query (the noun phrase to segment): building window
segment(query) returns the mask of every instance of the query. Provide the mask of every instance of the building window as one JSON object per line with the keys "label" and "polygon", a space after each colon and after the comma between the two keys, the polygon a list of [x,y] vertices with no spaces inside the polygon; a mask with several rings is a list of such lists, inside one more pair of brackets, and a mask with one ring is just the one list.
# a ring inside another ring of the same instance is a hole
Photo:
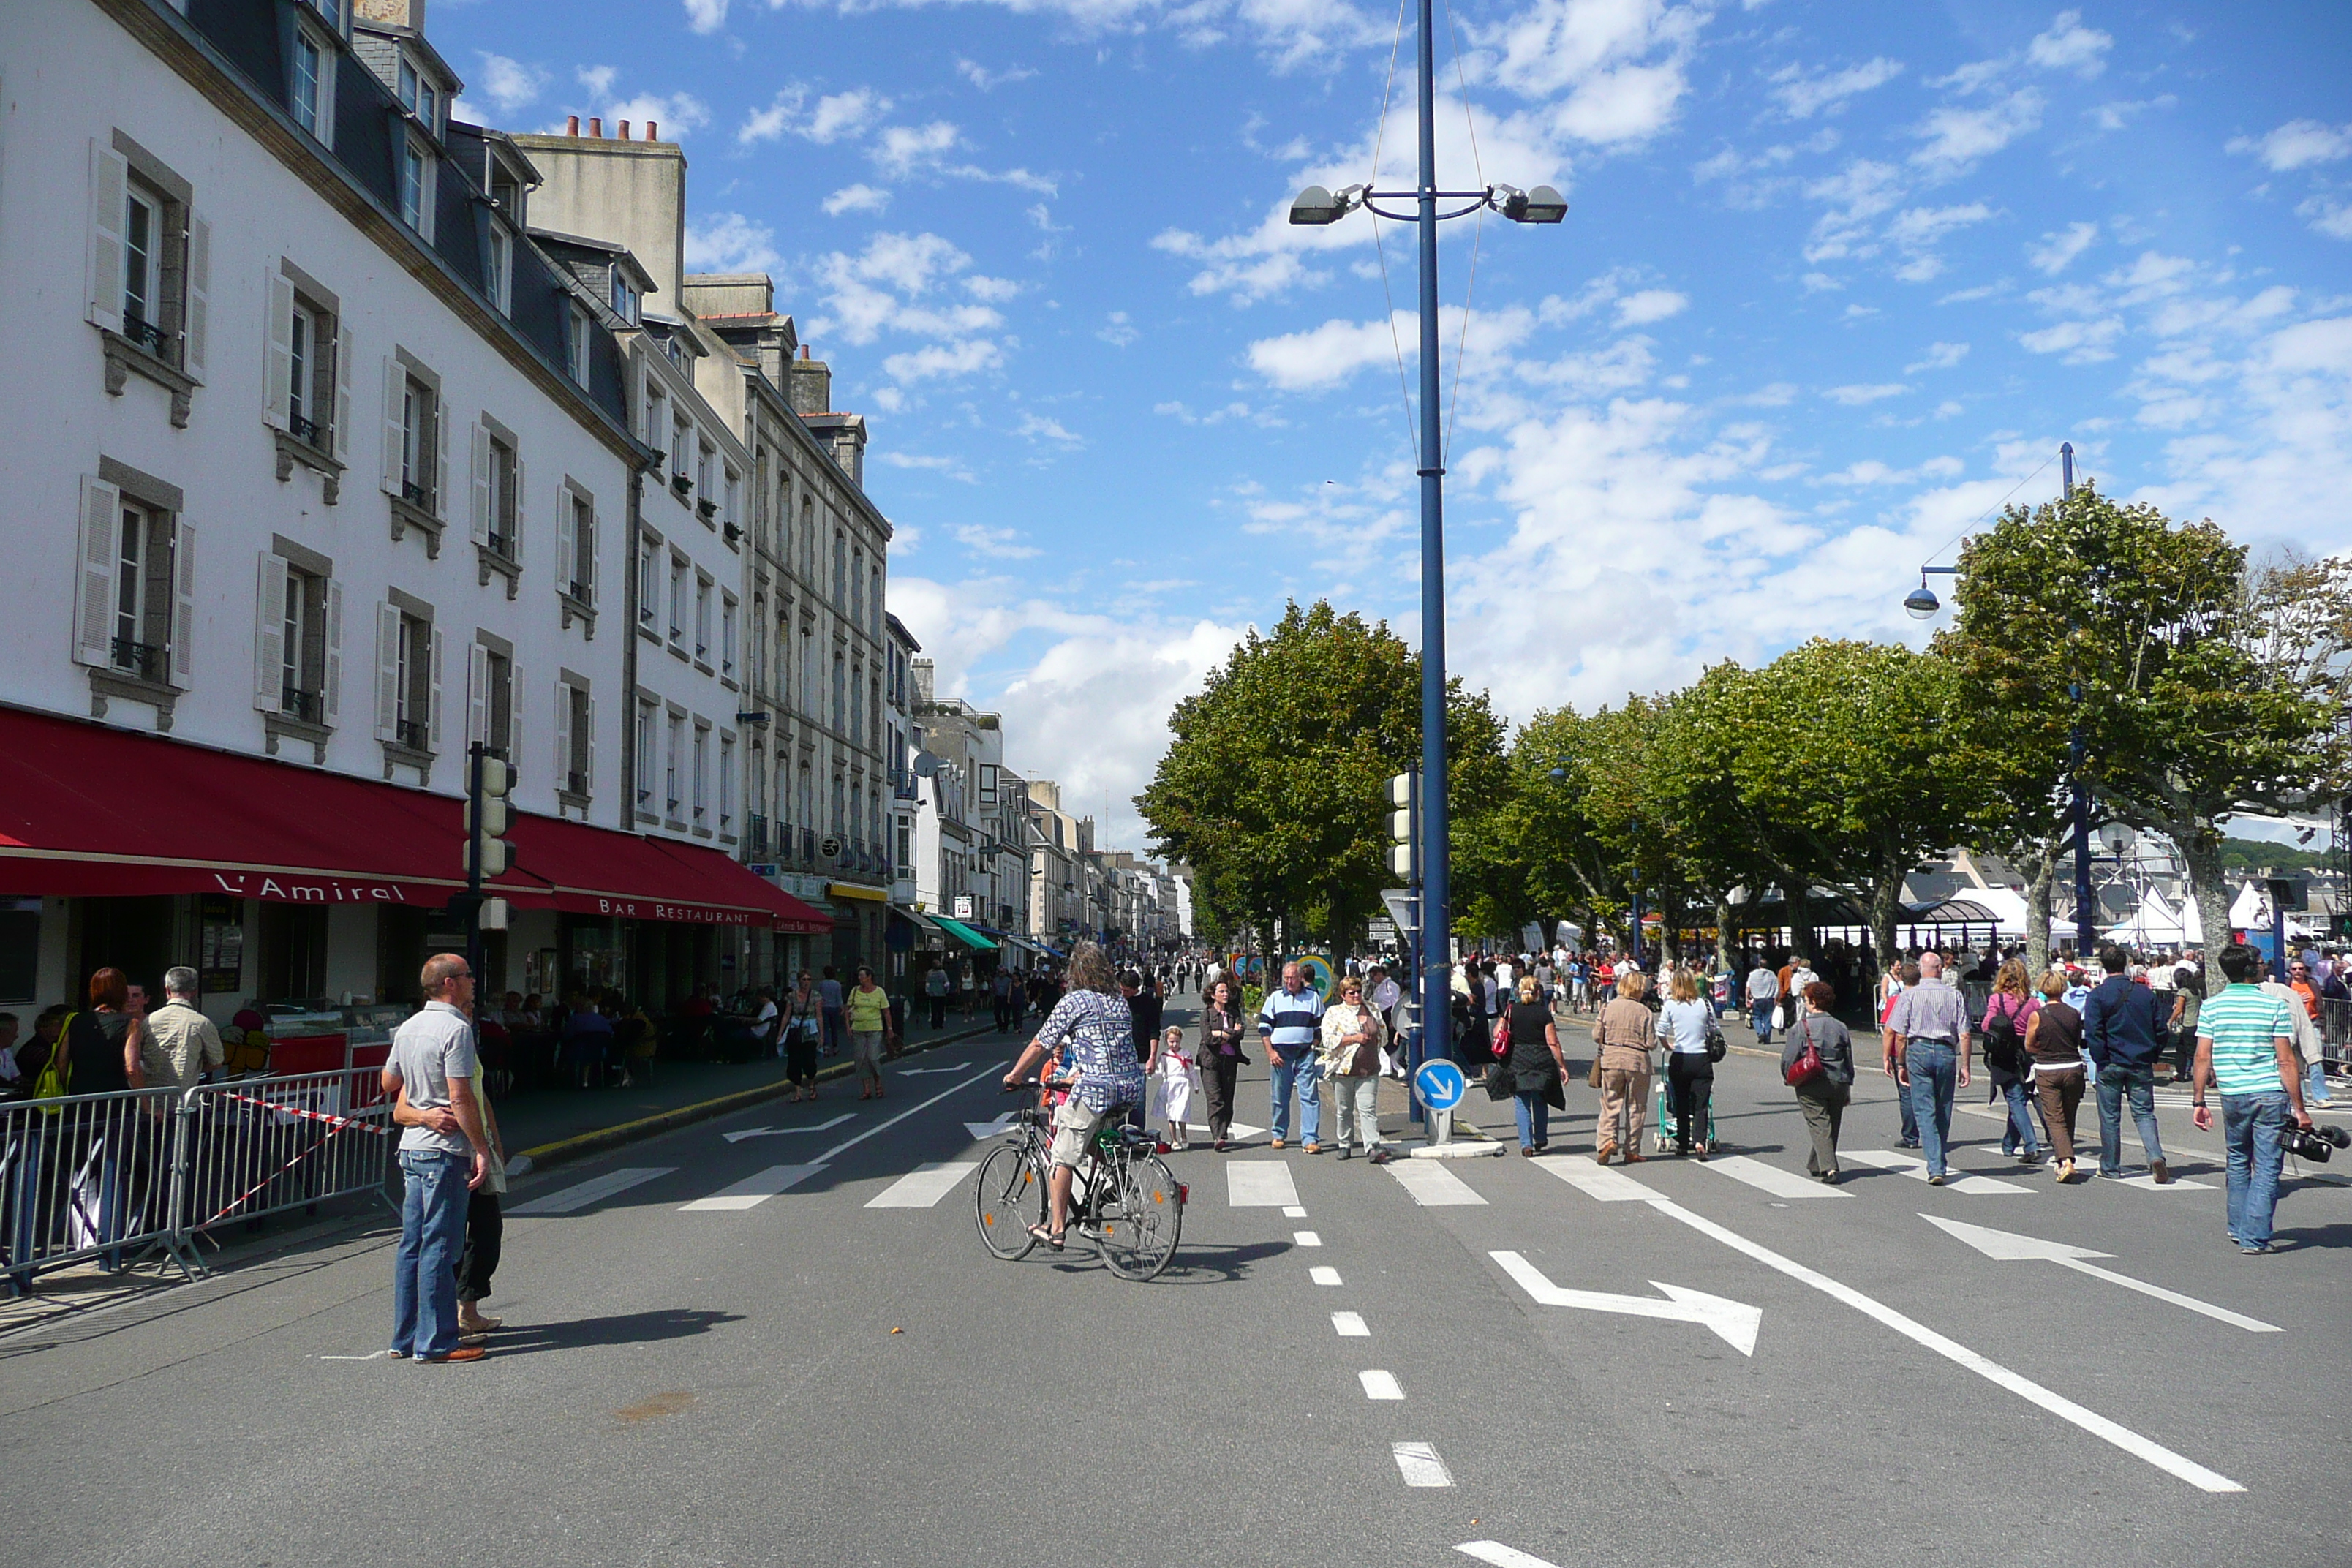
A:
{"label": "building window", "polygon": [[294,437],[322,451],[331,449],[333,439],[333,412],[337,376],[335,347],[336,327],[331,312],[298,291],[286,289],[284,372],[286,429]]}
{"label": "building window", "polygon": [[511,314],[511,277],[512,238],[503,223],[494,220],[488,226],[488,255],[486,284],[490,302],[502,314]]}
{"label": "building window", "polygon": [[845,535],[837,530],[835,538],[835,548],[833,561],[833,605],[836,614],[843,613],[847,601],[847,585],[846,579],[848,556]]}
{"label": "building window", "polygon": [[341,586],[306,561],[298,563],[271,550],[260,554],[255,704],[260,710],[313,724],[332,725],[337,718],[341,632]]}
{"label": "building window", "polygon": [[984,805],[997,805],[999,769],[996,764],[981,763],[980,768],[980,803]]}
{"label": "building window", "polygon": [[593,607],[595,602],[597,559],[598,555],[594,510],[592,499],[568,487],[563,493],[559,541],[559,577],[561,589],[582,605]]}
{"label": "building window", "polygon": [[656,537],[645,540],[638,562],[638,623],[646,632],[656,632],[658,626],[661,548]]}
{"label": "building window", "polygon": [[913,873],[912,832],[910,819],[903,816],[896,817],[896,857],[897,875],[901,878],[910,877]]}
{"label": "building window", "polygon": [[685,783],[684,771],[688,763],[685,756],[687,719],[682,713],[673,713],[668,720],[665,767],[665,784],[666,816],[672,821],[677,820],[684,802],[681,791]]}
{"label": "building window", "polygon": [[719,738],[717,783],[719,819],[718,826],[719,834],[732,836],[735,832],[735,760],[736,743],[733,738],[723,733]]}
{"label": "building window", "polygon": [[518,730],[513,659],[506,650],[478,642],[468,649],[468,740],[502,755],[512,764],[518,762],[516,741]]}
{"label": "building window", "polygon": [[637,808],[640,813],[650,814],[654,805],[657,712],[656,706],[649,702],[640,704],[637,711],[635,745],[635,791]]}
{"label": "building window", "polygon": [[427,246],[433,244],[433,219],[437,175],[437,159],[424,138],[413,133],[402,139],[399,191],[402,218]]}
{"label": "building window", "polygon": [[321,143],[331,143],[334,104],[334,68],[337,57],[334,47],[309,26],[297,25],[293,30],[288,109],[299,127]]}
{"label": "building window", "polygon": [[166,341],[162,325],[163,314],[163,253],[166,241],[165,204],[159,195],[134,179],[129,184],[123,231],[123,335],[159,353],[163,351]]}
{"label": "building window", "polygon": [[590,384],[590,322],[587,311],[575,303],[567,308],[565,362],[566,373],[575,384],[584,388]]}
{"label": "building window", "polygon": [[682,500],[689,499],[688,492],[692,482],[689,468],[695,443],[690,421],[681,418],[674,422],[671,432],[670,460],[673,488]]}
{"label": "building window", "polygon": [[441,484],[443,412],[436,384],[396,353],[387,363],[385,389],[387,461],[383,485],[388,493],[436,518],[443,515]]}
{"label": "building window", "polygon": [[614,314],[626,323],[636,324],[639,319],[639,294],[618,264],[614,264],[610,270],[610,303]]}
{"label": "building window", "polygon": [[671,428],[666,415],[667,401],[663,394],[651,384],[649,376],[645,399],[646,413],[644,437],[648,446],[655,447],[657,457],[665,455],[662,443]]}
{"label": "building window", "polygon": [[737,628],[738,623],[737,602],[732,595],[723,595],[722,600],[719,631],[719,672],[722,679],[733,680],[737,672]]}
{"label": "building window", "polygon": [[121,503],[115,542],[109,658],[113,668],[159,684],[165,679],[169,633],[168,610],[171,602],[170,519],[162,510],[127,500]]}
{"label": "building window", "polygon": [[693,657],[697,662],[707,664],[711,650],[713,582],[709,577],[698,574],[695,586]]}
{"label": "building window", "polygon": [[593,700],[588,689],[562,679],[556,687],[556,761],[559,786],[564,793],[585,799],[593,795]]}
{"label": "building window", "polygon": [[674,552],[671,558],[668,627],[668,641],[674,649],[684,651],[686,632],[689,614],[690,568],[687,557]]}
{"label": "building window", "polygon": [[836,651],[833,663],[831,721],[833,728],[839,731],[846,731],[846,669],[845,658]]}
{"label": "building window", "polygon": [[863,630],[866,619],[864,611],[866,577],[862,550],[853,550],[852,554],[849,617],[852,623]]}
{"label": "building window", "polygon": [[716,517],[719,501],[719,491],[713,479],[715,450],[709,444],[698,444],[695,471],[696,494],[699,497],[702,514],[707,521]]}
{"label": "building window", "polygon": [[438,750],[441,689],[442,634],[406,602],[388,602],[380,606],[378,721],[378,737],[413,752],[431,754]]}
{"label": "building window", "polygon": [[510,560],[518,559],[520,466],[514,445],[500,435],[486,433],[488,468],[484,543],[496,553]]}
{"label": "building window", "polygon": [[694,730],[691,763],[692,775],[691,825],[698,829],[709,826],[710,745],[711,732],[709,725],[698,723]]}

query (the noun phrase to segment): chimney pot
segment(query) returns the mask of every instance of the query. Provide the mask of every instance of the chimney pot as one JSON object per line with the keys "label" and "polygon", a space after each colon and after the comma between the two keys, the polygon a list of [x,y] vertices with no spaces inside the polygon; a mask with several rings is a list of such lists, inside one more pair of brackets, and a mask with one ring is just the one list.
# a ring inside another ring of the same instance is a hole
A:
{"label": "chimney pot", "polygon": [[812,346],[804,343],[801,347],[801,358],[805,361],[813,358]]}
{"label": "chimney pot", "polygon": [[604,135],[603,127],[603,122],[600,117],[592,117],[589,121],[589,133],[592,138],[601,139]]}
{"label": "chimney pot", "polygon": [[581,118],[575,114],[567,117],[567,127],[566,135],[577,138],[581,133]]}
{"label": "chimney pot", "polygon": [[646,123],[646,132],[645,140],[649,142],[657,141],[657,121],[648,120]]}
{"label": "chimney pot", "polygon": [[626,120],[622,120],[617,122],[617,131],[618,138],[625,141],[630,139],[630,122]]}

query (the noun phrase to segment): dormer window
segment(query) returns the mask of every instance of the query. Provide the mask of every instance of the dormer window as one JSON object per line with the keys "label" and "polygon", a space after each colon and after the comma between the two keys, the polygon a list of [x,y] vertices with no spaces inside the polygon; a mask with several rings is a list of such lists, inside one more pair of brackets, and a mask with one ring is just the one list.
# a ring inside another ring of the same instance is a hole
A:
{"label": "dormer window", "polygon": [[310,24],[298,24],[292,30],[289,64],[288,109],[298,126],[320,142],[331,142],[334,105],[334,68],[337,56],[332,42]]}
{"label": "dormer window", "polygon": [[313,0],[315,8],[321,18],[340,35],[342,29],[344,7],[342,0]]}
{"label": "dormer window", "polygon": [[439,110],[441,97],[432,80],[421,72],[413,62],[404,57],[398,65],[397,82],[398,97],[403,108],[416,117],[430,133],[437,137],[440,133]]}
{"label": "dormer window", "polygon": [[401,140],[400,199],[402,219],[429,246],[432,242],[438,160],[427,141],[412,131]]}
{"label": "dormer window", "polygon": [[634,325],[638,321],[640,296],[626,277],[622,268],[617,264],[611,268],[610,300],[613,310],[623,321]]}

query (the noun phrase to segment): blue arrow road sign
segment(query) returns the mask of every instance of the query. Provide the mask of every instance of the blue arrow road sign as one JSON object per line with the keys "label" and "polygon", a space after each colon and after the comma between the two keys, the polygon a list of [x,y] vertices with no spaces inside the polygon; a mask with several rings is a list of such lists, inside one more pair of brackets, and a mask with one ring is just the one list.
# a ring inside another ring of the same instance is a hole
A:
{"label": "blue arrow road sign", "polygon": [[1433,1110],[1449,1110],[1461,1102],[1466,1092],[1466,1080],[1461,1068],[1450,1060],[1439,1058],[1424,1062],[1415,1074],[1415,1086],[1424,1105]]}

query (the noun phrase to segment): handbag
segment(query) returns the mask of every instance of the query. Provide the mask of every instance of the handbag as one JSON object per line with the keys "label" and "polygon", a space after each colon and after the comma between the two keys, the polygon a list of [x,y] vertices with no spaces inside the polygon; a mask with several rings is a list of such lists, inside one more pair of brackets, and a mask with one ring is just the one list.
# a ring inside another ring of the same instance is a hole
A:
{"label": "handbag", "polygon": [[1727,1058],[1727,1043],[1720,1029],[1718,1021],[1711,1010],[1707,1019],[1706,1039],[1706,1054],[1710,1063],[1719,1063]]}
{"label": "handbag", "polygon": [[1508,1015],[1505,1014],[1497,1017],[1490,1040],[1491,1054],[1499,1058],[1508,1057],[1512,1042],[1511,1026]]}
{"label": "handbag", "polygon": [[[59,1099],[69,1096],[72,1066],[68,1047],[68,1034],[79,1014],[68,1014],[60,1023],[47,1060],[35,1080],[31,1099]],[[45,1114],[54,1116],[59,1114],[58,1108],[46,1109]]]}
{"label": "handbag", "polygon": [[1484,1079],[1484,1087],[1490,1100],[1498,1102],[1512,1099],[1517,1089],[1516,1075],[1507,1060],[1497,1060],[1488,1065]]}
{"label": "handbag", "polygon": [[1801,1050],[1784,1070],[1784,1083],[1792,1088],[1801,1087],[1826,1076],[1826,1068],[1811,1037],[1811,1016],[1804,1021]]}

